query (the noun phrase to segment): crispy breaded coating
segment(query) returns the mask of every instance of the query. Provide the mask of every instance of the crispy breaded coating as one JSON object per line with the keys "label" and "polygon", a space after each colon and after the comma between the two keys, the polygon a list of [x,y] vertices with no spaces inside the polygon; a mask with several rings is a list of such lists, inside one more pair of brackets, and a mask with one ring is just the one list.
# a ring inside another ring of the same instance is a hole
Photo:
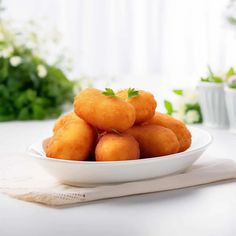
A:
{"label": "crispy breaded coating", "polygon": [[139,159],[140,155],[139,145],[135,138],[129,135],[120,134],[113,134],[109,133],[111,134],[106,134],[100,138],[95,150],[95,155],[96,161],[113,161],[130,160]]}
{"label": "crispy breaded coating", "polygon": [[139,94],[136,96],[129,98],[128,97],[128,91],[127,89],[116,92],[117,96],[120,97],[125,100],[129,103],[134,106],[136,114],[135,124],[137,124],[141,123],[150,119],[154,116],[156,107],[157,107],[157,103],[153,95],[149,92],[142,90],[138,90]]}
{"label": "crispy breaded coating", "polygon": [[141,158],[145,158],[163,156],[177,153],[179,150],[179,143],[177,138],[173,131],[167,128],[161,126],[155,125],[136,125],[138,126],[134,126],[126,131],[125,133],[128,134],[132,135],[138,142],[140,147]]}
{"label": "crispy breaded coating", "polygon": [[130,104],[117,97],[105,96],[99,89],[90,88],[83,91],[75,97],[74,104],[74,110],[76,114],[90,124],[99,129],[105,131],[111,131],[114,129],[120,132],[124,131],[131,127],[135,121],[135,111],[134,107]]}
{"label": "crispy breaded coating", "polygon": [[179,141],[180,145],[179,153],[180,152],[182,152],[189,148],[191,145],[191,134],[190,132],[184,123],[168,115],[160,113],[161,112],[156,112],[153,118],[148,121],[147,120],[147,124],[153,124],[158,125],[171,129],[176,135]]}
{"label": "crispy breaded coating", "polygon": [[77,160],[81,161],[86,160],[89,156],[93,149],[96,138],[96,134],[93,128],[82,119],[78,118],[77,120],[70,121],[68,122],[56,132],[54,134],[47,145],[46,152],[47,157],[54,158],[69,160]]}
{"label": "crispy breaded coating", "polygon": [[53,128],[53,132],[55,132],[65,125],[67,122],[78,119],[80,118],[73,112],[69,112],[71,113],[68,113],[59,117],[55,123]]}

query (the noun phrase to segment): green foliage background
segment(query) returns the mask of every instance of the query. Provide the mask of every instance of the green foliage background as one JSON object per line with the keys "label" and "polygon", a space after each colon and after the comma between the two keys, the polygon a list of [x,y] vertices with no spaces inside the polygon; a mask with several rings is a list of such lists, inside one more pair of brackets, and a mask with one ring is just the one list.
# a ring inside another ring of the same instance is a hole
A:
{"label": "green foliage background", "polygon": [[[55,65],[48,64],[44,59],[34,54],[33,50],[22,44],[18,43],[14,35],[6,30],[0,22],[0,33],[5,37],[0,40],[0,121],[19,120],[43,119],[55,117],[61,114],[64,104],[73,100],[74,94],[74,83],[68,79],[64,73]],[[47,72],[44,78],[40,78],[38,75],[37,67],[40,65],[44,66]],[[21,59],[21,63],[17,66],[12,66],[9,59],[14,56],[19,56]],[[13,49],[9,57],[1,57],[1,53],[9,47]]]}

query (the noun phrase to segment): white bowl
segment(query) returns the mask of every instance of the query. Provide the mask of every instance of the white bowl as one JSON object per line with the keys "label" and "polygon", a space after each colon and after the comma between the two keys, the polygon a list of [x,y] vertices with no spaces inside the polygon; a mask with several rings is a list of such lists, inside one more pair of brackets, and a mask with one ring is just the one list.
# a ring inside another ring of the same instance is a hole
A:
{"label": "white bowl", "polygon": [[203,117],[203,119],[204,125],[209,127],[216,128],[227,128],[229,125],[228,117],[226,109],[224,90],[224,85],[225,84],[221,83],[199,82],[197,87],[199,92],[199,100]]}
{"label": "white bowl", "polygon": [[211,142],[212,139],[208,132],[197,128],[190,128],[192,135],[192,144],[190,148],[184,152],[165,156],[137,160],[119,161],[106,162],[72,161],[57,159],[47,158],[45,154],[41,143],[35,143],[29,147],[29,154],[43,167],[52,175],[62,183],[77,186],[90,186],[102,184],[107,184],[141,180],[159,177],[182,172],[192,165],[192,163],[196,161],[206,149]]}
{"label": "white bowl", "polygon": [[229,119],[230,127],[230,131],[234,133],[236,133],[236,89],[226,87],[225,89],[225,93],[226,105]]}

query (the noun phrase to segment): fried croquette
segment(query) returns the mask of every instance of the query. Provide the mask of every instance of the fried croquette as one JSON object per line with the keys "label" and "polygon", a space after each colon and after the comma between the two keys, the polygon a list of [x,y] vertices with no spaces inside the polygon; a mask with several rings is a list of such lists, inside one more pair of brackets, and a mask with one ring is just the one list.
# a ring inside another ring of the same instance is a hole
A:
{"label": "fried croquette", "polygon": [[99,141],[96,147],[95,152],[96,161],[113,161],[132,160],[139,159],[140,155],[139,145],[135,138],[129,135],[120,134],[107,134],[103,136],[102,136]]}
{"label": "fried croquette", "polygon": [[65,114],[58,118],[54,125],[53,130],[53,132],[55,132],[65,125],[68,122],[74,120],[81,119],[73,112],[72,112]]}
{"label": "fried croquette", "polygon": [[190,132],[184,123],[168,115],[160,113],[161,112],[156,112],[153,118],[148,121],[147,120],[147,124],[153,124],[158,125],[171,129],[176,135],[179,141],[180,145],[179,153],[180,152],[182,152],[189,148],[191,144],[191,134]]}
{"label": "fried croquette", "polygon": [[96,135],[94,129],[82,119],[78,118],[77,120],[70,121],[68,122],[56,132],[54,134],[50,140],[46,148],[46,153],[47,157],[54,158],[69,160],[75,160],[82,161],[86,160],[93,149],[96,138]]}
{"label": "fried croquette", "polygon": [[156,107],[157,107],[157,103],[153,95],[149,92],[141,90],[138,91],[138,95],[130,98],[128,98],[128,90],[126,89],[127,90],[122,90],[117,92],[116,95],[127,101],[129,103],[134,106],[136,114],[135,124],[138,124],[150,119],[154,116]]}
{"label": "fried croquette", "polygon": [[177,138],[173,131],[167,128],[161,126],[155,125],[142,125],[138,126],[134,126],[126,131],[125,133],[128,134],[132,135],[138,142],[140,147],[141,158],[145,158],[161,156],[173,154],[178,152],[179,150],[179,143]]}
{"label": "fried croquette", "polygon": [[100,90],[93,88],[88,88],[75,97],[74,104],[74,110],[77,115],[93,126],[101,130],[106,131],[111,131],[114,129],[120,132],[122,132],[133,126],[135,119],[135,111],[134,107],[130,104],[115,96],[107,96],[103,94]]}

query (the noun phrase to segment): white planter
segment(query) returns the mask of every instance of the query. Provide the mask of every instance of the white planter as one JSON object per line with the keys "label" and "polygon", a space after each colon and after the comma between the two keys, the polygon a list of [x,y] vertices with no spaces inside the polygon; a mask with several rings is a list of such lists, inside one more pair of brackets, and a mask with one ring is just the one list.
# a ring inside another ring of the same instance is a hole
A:
{"label": "white planter", "polygon": [[225,90],[225,95],[226,105],[228,113],[229,120],[230,126],[230,131],[236,133],[236,89],[234,89],[226,87]]}
{"label": "white planter", "polygon": [[229,126],[228,118],[225,101],[224,88],[224,84],[203,82],[199,82],[198,86],[199,96],[200,94],[199,99],[202,112],[204,125],[209,127],[218,128],[225,128]]}

